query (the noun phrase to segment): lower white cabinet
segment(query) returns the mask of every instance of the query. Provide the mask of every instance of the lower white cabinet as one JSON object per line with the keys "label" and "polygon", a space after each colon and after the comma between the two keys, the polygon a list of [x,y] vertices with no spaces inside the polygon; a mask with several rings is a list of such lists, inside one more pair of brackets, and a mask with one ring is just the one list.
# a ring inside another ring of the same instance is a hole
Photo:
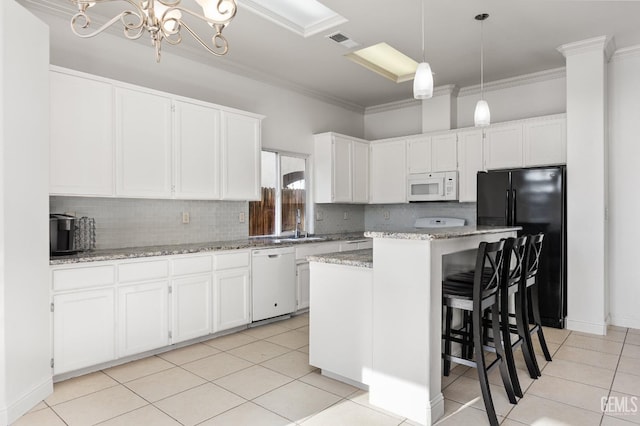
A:
{"label": "lower white cabinet", "polygon": [[172,343],[177,343],[209,334],[212,329],[211,325],[212,317],[212,275],[210,273],[200,275],[178,278],[173,280],[171,286],[171,323]]}
{"label": "lower white cabinet", "polygon": [[113,288],[107,288],[81,291],[53,296],[53,336],[54,374],[59,374],[116,359],[115,342],[115,300]]}
{"label": "lower white cabinet", "polygon": [[213,333],[247,324],[251,322],[250,303],[250,282],[249,268],[237,268],[214,272],[214,314]]}
{"label": "lower white cabinet", "polygon": [[124,286],[118,288],[118,356],[123,357],[165,346],[169,344],[168,280]]}

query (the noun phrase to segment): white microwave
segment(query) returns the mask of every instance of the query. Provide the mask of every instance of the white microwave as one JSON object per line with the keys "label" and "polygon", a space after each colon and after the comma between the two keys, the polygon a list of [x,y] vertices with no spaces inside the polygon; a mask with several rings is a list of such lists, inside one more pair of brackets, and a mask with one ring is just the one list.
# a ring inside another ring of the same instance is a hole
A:
{"label": "white microwave", "polygon": [[458,200],[457,171],[451,171],[449,172],[439,172],[419,174],[408,174],[408,187],[407,191],[408,197],[408,201],[412,202],[431,201],[443,201]]}

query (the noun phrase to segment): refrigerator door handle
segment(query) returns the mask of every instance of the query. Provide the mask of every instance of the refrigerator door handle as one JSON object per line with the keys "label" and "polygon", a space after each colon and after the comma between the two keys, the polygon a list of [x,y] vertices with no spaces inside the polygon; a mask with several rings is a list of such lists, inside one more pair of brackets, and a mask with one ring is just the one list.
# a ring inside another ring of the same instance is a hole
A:
{"label": "refrigerator door handle", "polygon": [[517,193],[515,189],[513,189],[512,192],[513,192],[512,197],[512,207],[511,211],[512,215],[511,221],[511,225],[515,225],[516,223],[516,201]]}
{"label": "refrigerator door handle", "polygon": [[[507,188],[506,193],[505,209],[505,213],[504,217],[507,222],[509,219],[509,196],[510,190],[508,189]],[[506,224],[509,225],[509,223]]]}

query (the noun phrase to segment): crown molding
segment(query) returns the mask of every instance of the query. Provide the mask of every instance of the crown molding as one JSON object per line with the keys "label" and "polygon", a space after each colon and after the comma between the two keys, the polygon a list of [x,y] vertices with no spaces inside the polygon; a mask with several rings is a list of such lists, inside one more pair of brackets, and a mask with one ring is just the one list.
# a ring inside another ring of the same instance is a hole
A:
{"label": "crown molding", "polygon": [[[385,112],[410,107],[421,106],[423,102],[429,102],[429,100],[418,100],[411,98],[407,99],[368,107],[366,107],[364,113],[368,114]],[[435,87],[434,89],[433,97],[445,95],[457,96],[459,88],[452,84],[446,85]]]}
{"label": "crown molding", "polygon": [[565,58],[574,55],[597,51],[603,51],[607,62],[615,51],[615,42],[612,36],[600,36],[559,46],[557,49]]}
{"label": "crown molding", "polygon": [[[164,55],[171,54],[193,60],[205,66],[219,69],[267,84],[291,91],[353,112],[364,114],[365,110],[364,106],[347,100],[314,90],[278,77],[232,61],[222,57],[213,65],[202,61],[204,51],[195,46],[181,44],[179,48],[171,51],[163,51]],[[70,19],[75,10],[65,2],[50,0],[17,0],[30,10],[38,10],[51,16]],[[116,37],[122,38],[122,30],[112,27],[105,32]],[[99,23],[99,19],[94,19],[95,23]]]}
{"label": "crown molding", "polygon": [[635,45],[617,50],[611,57],[611,61],[616,61],[627,58],[640,56],[640,45]]}
{"label": "crown molding", "polygon": [[[566,78],[566,67],[560,67],[562,68],[557,68],[518,76],[509,78],[486,83],[484,83],[484,92],[494,91],[511,88],[522,85],[538,83],[557,79]],[[458,96],[466,96],[478,94],[480,93],[480,85],[475,85],[466,87],[460,89]]]}

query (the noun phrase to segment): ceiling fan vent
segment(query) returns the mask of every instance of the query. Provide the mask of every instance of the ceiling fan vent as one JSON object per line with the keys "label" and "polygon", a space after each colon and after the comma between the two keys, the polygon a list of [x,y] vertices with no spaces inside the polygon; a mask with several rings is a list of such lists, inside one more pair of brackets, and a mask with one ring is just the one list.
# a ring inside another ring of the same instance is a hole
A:
{"label": "ceiling fan vent", "polygon": [[347,35],[343,33],[339,32],[335,33],[329,34],[327,37],[346,48],[350,49],[356,47],[360,45],[361,44],[353,40]]}

